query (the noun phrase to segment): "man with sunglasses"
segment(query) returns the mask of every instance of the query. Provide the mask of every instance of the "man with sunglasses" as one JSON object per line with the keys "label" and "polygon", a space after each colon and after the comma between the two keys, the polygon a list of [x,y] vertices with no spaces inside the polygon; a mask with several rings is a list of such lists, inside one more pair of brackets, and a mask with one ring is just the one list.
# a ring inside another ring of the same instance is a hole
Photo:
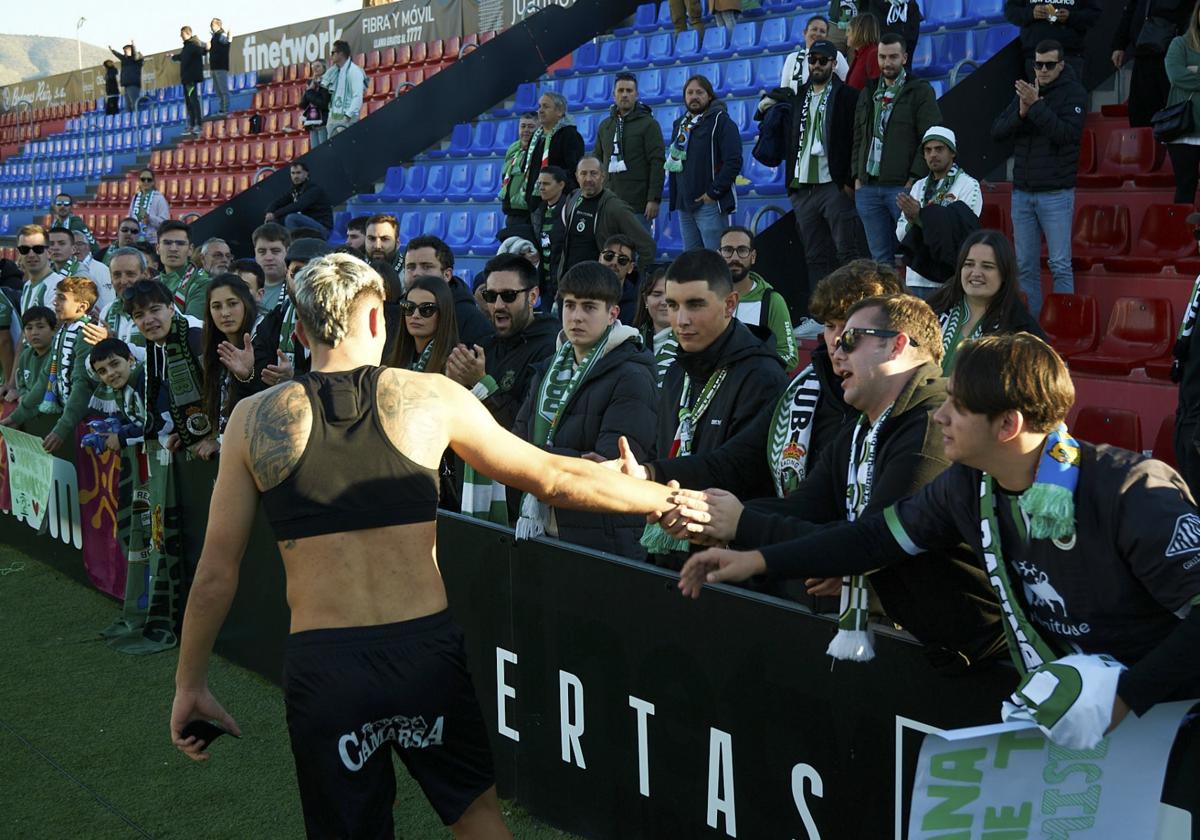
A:
{"label": "man with sunglasses", "polygon": [[719,252],[729,268],[738,300],[735,317],[743,323],[771,333],[774,337],[778,354],[788,370],[795,368],[799,360],[794,334],[786,300],[760,275],[751,270],[757,257],[752,231],[744,226],[730,226],[723,232]]}
{"label": "man with sunglasses", "polygon": [[130,248],[136,246],[142,229],[139,223],[135,218],[127,217],[120,220],[116,239],[112,242],[101,252],[100,259],[111,271],[111,260],[115,251],[121,248]]}
{"label": "man with sunglasses", "polygon": [[17,238],[17,248],[20,265],[24,273],[24,281],[20,290],[19,303],[19,311],[23,313],[33,306],[42,306],[52,308],[55,288],[63,276],[54,270],[50,260],[46,230],[40,225],[32,224],[19,228]]}
{"label": "man with sunglasses", "polygon": [[138,178],[138,188],[131,200],[129,214],[140,226],[144,241],[154,245],[157,241],[157,231],[159,226],[170,218],[170,209],[164,193],[156,189],[154,172],[148,168],[140,171]]}
{"label": "man with sunglasses", "polygon": [[599,261],[616,275],[620,284],[619,319],[623,324],[632,325],[637,311],[640,279],[637,267],[638,263],[638,253],[636,245],[630,238],[622,234],[614,234],[606,239],[600,254]]}
{"label": "man with sunglasses", "polygon": [[605,187],[606,173],[600,159],[593,155],[585,155],[579,161],[576,171],[576,179],[581,186],[567,197],[562,208],[565,237],[561,261],[557,275],[561,277],[576,264],[589,261],[597,261],[607,239],[616,234],[624,235],[635,243],[637,252],[641,255],[641,268],[646,269],[656,252],[655,243],[631,208]]}
{"label": "man with sunglasses", "polygon": [[[804,31],[804,44],[788,55],[783,66],[780,87],[789,89],[794,93],[798,93],[800,88],[809,81],[812,64],[807,59],[812,53],[812,47],[818,42],[832,43],[829,39],[829,21],[821,15],[813,15],[806,23]],[[843,83],[849,72],[849,65],[845,57],[837,50],[835,44],[835,53],[831,69]],[[779,101],[773,94],[769,94],[772,100]]]}
{"label": "man with sunglasses", "polygon": [[51,227],[62,227],[73,231],[79,230],[84,232],[91,248],[96,248],[96,241],[93,233],[81,217],[72,213],[73,203],[71,196],[65,193],[59,193],[55,197]]}
{"label": "man with sunglasses", "polygon": [[1019,78],[1015,83],[1016,94],[1006,109],[994,121],[991,135],[994,140],[1014,142],[1012,212],[1013,238],[1022,290],[1026,294],[1029,312],[1037,319],[1042,305],[1041,242],[1044,234],[1048,251],[1048,261],[1055,293],[1073,292],[1071,244],[1076,178],[1088,96],[1073,69],[1064,63],[1062,44],[1045,40],[1036,47],[1036,85]]}
{"label": "man with sunglasses", "polygon": [[[708,545],[734,543],[739,548],[752,549],[796,539],[833,522],[853,521],[886,508],[933,480],[949,466],[933,418],[947,396],[941,369],[942,344],[937,320],[929,306],[915,296],[898,294],[865,299],[852,306],[831,359],[841,379],[845,402],[860,412],[856,422],[844,424],[796,489],[783,499],[760,499],[743,504],[724,490],[705,490],[703,501],[685,499],[683,517],[692,523],[671,530]],[[1004,652],[999,607],[983,572],[966,546],[952,544],[935,556],[897,565],[871,575],[871,587],[889,618],[922,639],[933,664],[958,670]],[[811,595],[841,594],[843,619],[838,626],[847,633],[829,648],[831,657],[860,661],[870,658],[866,608],[868,588],[864,578],[812,577],[805,581]],[[681,587],[690,594],[698,569],[707,569],[707,560],[690,561],[681,574]]]}

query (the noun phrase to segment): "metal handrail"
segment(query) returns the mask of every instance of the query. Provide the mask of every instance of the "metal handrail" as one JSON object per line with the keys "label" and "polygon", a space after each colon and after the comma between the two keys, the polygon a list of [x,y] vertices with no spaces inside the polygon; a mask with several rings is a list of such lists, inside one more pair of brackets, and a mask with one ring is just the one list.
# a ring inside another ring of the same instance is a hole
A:
{"label": "metal handrail", "polygon": [[[140,116],[143,100],[148,100],[153,103],[154,98],[148,94],[141,94],[135,102],[133,111],[135,131],[135,152],[140,153],[142,147],[141,138],[141,133],[142,129],[140,121]],[[152,110],[150,122],[148,129],[152,132],[156,112]],[[148,145],[152,148],[153,144],[152,138]]]}
{"label": "metal handrail", "polygon": [[266,178],[274,174],[278,171],[273,167],[264,165],[256,171],[252,179],[252,183],[255,184],[259,183]]}
{"label": "metal handrail", "polygon": [[960,69],[966,65],[970,65],[974,69],[978,69],[980,63],[975,60],[967,58],[959,61],[952,67],[949,76],[951,89],[957,84],[957,77]]}
{"label": "metal handrail", "polygon": [[194,211],[190,211],[182,215],[179,220],[185,223],[190,224],[201,217],[200,214]]}
{"label": "metal handrail", "polygon": [[791,210],[782,208],[776,205],[766,205],[759,209],[752,218],[749,228],[756,233],[759,233],[758,223],[765,213],[769,211],[774,211],[781,217],[786,215]]}

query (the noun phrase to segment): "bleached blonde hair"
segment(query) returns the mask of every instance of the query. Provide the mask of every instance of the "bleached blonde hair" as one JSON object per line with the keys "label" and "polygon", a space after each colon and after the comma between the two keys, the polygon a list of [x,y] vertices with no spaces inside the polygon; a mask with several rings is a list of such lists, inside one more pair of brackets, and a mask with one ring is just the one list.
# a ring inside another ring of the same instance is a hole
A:
{"label": "bleached blonde hair", "polygon": [[336,253],[312,260],[296,274],[292,281],[298,317],[304,325],[310,339],[335,347],[350,333],[354,313],[363,298],[377,297],[381,302],[386,298],[384,281],[378,273],[363,261],[349,254]]}

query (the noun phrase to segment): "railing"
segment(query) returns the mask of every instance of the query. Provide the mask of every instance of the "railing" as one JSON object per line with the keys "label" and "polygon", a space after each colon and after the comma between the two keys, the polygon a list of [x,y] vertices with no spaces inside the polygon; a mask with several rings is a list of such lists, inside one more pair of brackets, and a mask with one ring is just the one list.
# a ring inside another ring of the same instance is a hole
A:
{"label": "railing", "polygon": [[[140,119],[140,114],[142,111],[142,102],[148,99],[152,105],[155,98],[147,94],[141,94],[135,102],[133,111],[134,119],[135,141],[135,153],[140,153],[142,148],[142,127]],[[151,139],[147,146],[153,147],[153,140],[152,133],[156,114],[156,110],[152,108],[150,111],[150,119],[147,128],[151,133]]]}
{"label": "railing", "polygon": [[274,174],[277,170],[273,167],[263,165],[255,173],[252,179],[252,183],[255,184],[259,183]]}

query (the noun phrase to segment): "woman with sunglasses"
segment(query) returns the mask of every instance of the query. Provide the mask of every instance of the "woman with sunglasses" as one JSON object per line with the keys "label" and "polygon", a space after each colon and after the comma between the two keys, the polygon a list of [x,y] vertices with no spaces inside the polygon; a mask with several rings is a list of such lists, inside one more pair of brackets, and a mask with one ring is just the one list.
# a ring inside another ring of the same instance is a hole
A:
{"label": "woman with sunglasses", "polygon": [[954,278],[946,284],[928,301],[939,318],[943,341],[943,368],[948,374],[958,347],[964,340],[977,338],[984,335],[1026,332],[1046,340],[1046,336],[1021,300],[1015,251],[1006,237],[998,231],[985,229],[972,233],[964,242],[959,251]]}
{"label": "woman with sunglasses", "polygon": [[[199,458],[207,460],[219,452],[221,435],[239,397],[234,379],[236,374],[225,364],[229,349],[246,347],[256,322],[257,308],[254,296],[245,282],[237,274],[225,273],[214,278],[207,290],[206,297],[202,360],[204,373],[204,403],[207,416],[215,419],[217,435],[199,442],[194,451]],[[221,352],[222,347],[226,347],[226,353]]]}
{"label": "woman with sunglasses", "polygon": [[678,342],[672,331],[666,299],[665,280],[666,268],[662,267],[649,274],[640,286],[637,312],[632,325],[639,330],[647,347],[653,350],[655,362],[656,385],[661,388],[663,379],[678,352]]}
{"label": "woman with sunglasses", "polygon": [[444,373],[449,353],[458,343],[457,323],[452,292],[448,284],[440,277],[428,275],[415,278],[408,284],[406,293],[399,303],[403,317],[396,350],[389,366],[421,372]]}
{"label": "woman with sunglasses", "polygon": [[140,171],[138,178],[138,189],[131,201],[128,215],[138,221],[141,228],[140,239],[152,244],[156,243],[158,225],[170,218],[170,208],[164,195],[155,188],[155,177],[153,171],[147,168]]}

